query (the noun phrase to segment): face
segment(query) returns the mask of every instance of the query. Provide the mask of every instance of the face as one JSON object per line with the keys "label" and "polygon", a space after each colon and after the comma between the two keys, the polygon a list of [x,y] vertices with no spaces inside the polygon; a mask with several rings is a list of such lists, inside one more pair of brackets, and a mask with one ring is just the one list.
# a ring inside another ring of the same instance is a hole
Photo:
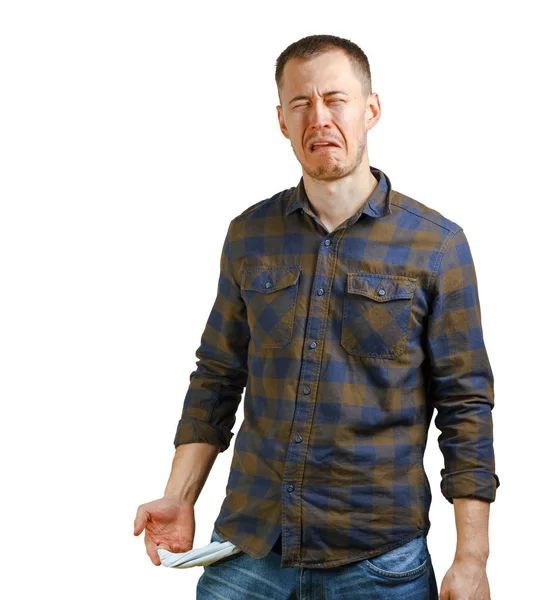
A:
{"label": "face", "polygon": [[[350,61],[345,53],[339,49],[323,53],[312,59],[290,59],[285,65],[282,79],[281,104],[277,106],[280,128],[284,136],[290,140],[293,151],[305,173],[318,180],[331,181],[350,175],[361,165],[367,145],[367,131],[373,127],[380,118],[380,106],[376,92],[363,98],[360,82],[353,71]],[[322,139],[330,140],[331,145],[313,145],[314,141]]]}

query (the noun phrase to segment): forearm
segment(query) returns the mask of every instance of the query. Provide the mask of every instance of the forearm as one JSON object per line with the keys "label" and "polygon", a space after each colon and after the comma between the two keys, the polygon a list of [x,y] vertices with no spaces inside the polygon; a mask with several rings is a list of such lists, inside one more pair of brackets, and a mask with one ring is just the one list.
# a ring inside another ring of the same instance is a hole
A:
{"label": "forearm", "polygon": [[165,490],[164,497],[168,497],[194,505],[205,483],[213,465],[220,451],[219,447],[203,442],[181,444],[177,446],[172,464],[171,473]]}
{"label": "forearm", "polygon": [[465,560],[469,559],[476,560],[485,564],[488,558],[489,552],[489,539],[488,530],[490,507],[490,503],[484,500],[473,498],[453,498],[455,514],[457,537],[456,557]]}

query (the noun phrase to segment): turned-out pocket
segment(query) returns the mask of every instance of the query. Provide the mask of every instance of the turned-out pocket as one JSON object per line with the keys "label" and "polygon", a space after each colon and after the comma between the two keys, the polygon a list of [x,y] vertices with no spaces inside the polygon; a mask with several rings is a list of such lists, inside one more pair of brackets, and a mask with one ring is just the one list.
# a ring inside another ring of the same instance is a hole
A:
{"label": "turned-out pocket", "polygon": [[[205,565],[204,569],[211,568],[218,566],[223,565],[231,561],[235,561],[246,555],[243,551],[239,551],[239,552],[226,556],[207,565]],[[211,534],[210,543],[217,542],[221,543],[225,543],[227,540],[218,535],[214,529]]]}
{"label": "turned-out pocket", "polygon": [[349,354],[364,357],[394,359],[406,350],[412,302],[417,282],[416,278],[405,276],[357,272],[347,274],[344,299],[341,335],[341,344]]}
{"label": "turned-out pocket", "polygon": [[247,318],[252,342],[259,348],[280,348],[289,344],[292,338],[298,289],[298,283],[301,270],[301,265],[294,265],[263,266],[259,265],[242,269],[241,292],[247,308]]}

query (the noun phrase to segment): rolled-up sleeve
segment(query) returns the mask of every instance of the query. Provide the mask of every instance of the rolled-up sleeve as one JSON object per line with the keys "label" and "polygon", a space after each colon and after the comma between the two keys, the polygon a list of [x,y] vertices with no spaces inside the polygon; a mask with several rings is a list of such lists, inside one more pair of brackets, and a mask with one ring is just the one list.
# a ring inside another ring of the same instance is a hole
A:
{"label": "rolled-up sleeve", "polygon": [[427,350],[429,361],[428,397],[438,411],[434,423],[441,433],[437,440],[444,459],[444,467],[441,471],[441,493],[452,505],[454,498],[474,497],[491,502],[495,500],[496,489],[500,484],[495,468],[492,410],[494,406],[494,379],[484,342],[476,273],[468,241],[463,230],[459,229],[445,243],[439,264],[429,288],[432,300],[427,327]]}
{"label": "rolled-up sleeve", "polygon": [[235,275],[231,250],[233,221],[229,224],[221,254],[220,269],[216,297],[196,352],[197,368],[190,376],[190,383],[184,402],[174,441],[176,449],[180,444],[196,442],[205,442],[220,448],[221,453],[229,447],[233,434],[232,429],[236,420],[236,414],[248,376],[248,347],[250,336],[245,305],[240,292],[240,284]]}

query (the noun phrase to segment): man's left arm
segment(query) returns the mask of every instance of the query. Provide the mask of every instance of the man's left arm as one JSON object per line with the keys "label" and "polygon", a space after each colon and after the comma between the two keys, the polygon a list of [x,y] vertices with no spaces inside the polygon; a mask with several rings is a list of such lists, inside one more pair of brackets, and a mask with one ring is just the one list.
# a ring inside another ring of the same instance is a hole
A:
{"label": "man's left arm", "polygon": [[495,470],[492,412],[494,405],[494,379],[484,343],[476,273],[468,241],[463,230],[459,229],[447,239],[441,254],[438,267],[430,285],[432,300],[427,329],[427,353],[429,359],[428,396],[437,409],[435,424],[441,432],[438,441],[444,460],[444,467],[441,471],[441,492],[450,503],[454,504],[457,533],[457,545],[454,562],[442,583],[441,598],[447,600],[462,598],[486,600],[490,597],[485,568],[489,552],[488,525],[490,503],[494,501],[500,482]]}
{"label": "man's left arm", "polygon": [[473,561],[485,566],[489,555],[489,539],[488,530],[490,507],[490,503],[479,499],[471,498],[454,498],[454,505],[457,536],[457,544],[455,556],[456,560],[465,561]]}

